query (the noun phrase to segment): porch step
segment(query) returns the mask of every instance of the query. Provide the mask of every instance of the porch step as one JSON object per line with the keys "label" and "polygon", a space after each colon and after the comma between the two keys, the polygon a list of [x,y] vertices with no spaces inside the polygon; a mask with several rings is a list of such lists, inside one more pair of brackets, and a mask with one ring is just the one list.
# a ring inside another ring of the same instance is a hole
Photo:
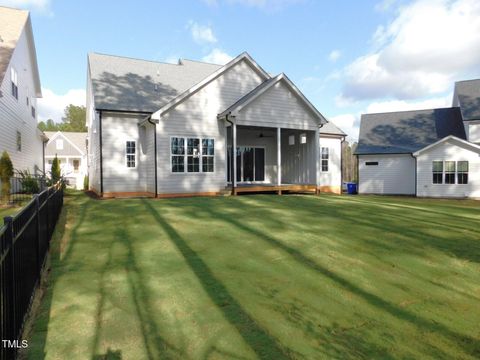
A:
{"label": "porch step", "polygon": [[232,192],[231,187],[225,187],[224,189],[219,192],[219,196],[230,196]]}

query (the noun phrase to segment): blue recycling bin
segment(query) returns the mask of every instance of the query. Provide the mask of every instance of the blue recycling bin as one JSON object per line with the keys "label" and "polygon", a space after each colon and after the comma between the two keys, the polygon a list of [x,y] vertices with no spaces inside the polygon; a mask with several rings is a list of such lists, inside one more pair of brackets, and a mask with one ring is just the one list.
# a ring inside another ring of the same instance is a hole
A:
{"label": "blue recycling bin", "polygon": [[357,184],[355,183],[349,182],[351,183],[347,183],[347,193],[351,195],[353,195],[357,194]]}

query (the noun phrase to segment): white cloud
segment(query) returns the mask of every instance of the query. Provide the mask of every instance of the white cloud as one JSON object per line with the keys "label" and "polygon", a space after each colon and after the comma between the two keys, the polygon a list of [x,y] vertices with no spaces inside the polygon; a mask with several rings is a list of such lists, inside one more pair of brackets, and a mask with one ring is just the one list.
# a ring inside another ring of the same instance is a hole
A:
{"label": "white cloud", "polygon": [[51,0],[0,0],[0,5],[10,7],[30,10],[34,10],[51,15],[52,14],[50,8],[51,4]]}
{"label": "white cloud", "polygon": [[203,61],[211,63],[219,64],[223,65],[227,63],[231,60],[233,59],[233,57],[222,50],[217,48],[214,48],[211,52],[202,58]]}
{"label": "white cloud", "polygon": [[83,89],[72,89],[62,95],[56,94],[51,90],[46,88],[42,88],[43,99],[38,99],[38,121],[44,121],[51,119],[59,123],[64,114],[64,108],[70,104],[81,106],[85,106],[86,100],[86,91]]}
{"label": "white cloud", "polygon": [[190,21],[187,26],[190,29],[193,40],[199,44],[217,43],[217,39],[214,34],[212,29],[208,26],[201,25],[193,21]]}
{"label": "white cloud", "polygon": [[359,130],[360,114],[350,114],[346,114],[337,115],[328,119],[343,131],[349,136],[349,140],[357,141],[358,139]]}
{"label": "white cloud", "polygon": [[400,7],[394,20],[386,26],[379,26],[372,38],[376,50],[358,58],[345,68],[344,73],[346,80],[342,93],[343,97],[355,100],[391,97],[399,99],[413,99],[443,93],[453,86],[452,81],[478,74],[480,67],[480,2],[476,0],[417,0],[409,5]]}
{"label": "white cloud", "polygon": [[331,62],[336,62],[341,56],[341,51],[336,49],[331,51],[328,57]]}
{"label": "white cloud", "polygon": [[178,62],[180,57],[175,55],[170,55],[172,56],[168,56],[161,61],[163,62],[173,64],[178,64]]}

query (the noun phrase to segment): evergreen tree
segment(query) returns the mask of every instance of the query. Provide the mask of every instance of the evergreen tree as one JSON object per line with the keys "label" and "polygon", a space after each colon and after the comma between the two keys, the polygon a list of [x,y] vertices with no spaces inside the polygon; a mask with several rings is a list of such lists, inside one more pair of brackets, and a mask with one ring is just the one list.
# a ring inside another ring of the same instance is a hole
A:
{"label": "evergreen tree", "polygon": [[10,180],[14,173],[13,165],[9,156],[7,152],[3,151],[2,155],[0,158],[0,173],[1,189],[2,201],[6,203],[9,199],[11,186]]}
{"label": "evergreen tree", "polygon": [[53,183],[57,183],[61,178],[61,172],[59,160],[58,159],[56,154],[55,157],[53,160],[51,170],[51,178]]}

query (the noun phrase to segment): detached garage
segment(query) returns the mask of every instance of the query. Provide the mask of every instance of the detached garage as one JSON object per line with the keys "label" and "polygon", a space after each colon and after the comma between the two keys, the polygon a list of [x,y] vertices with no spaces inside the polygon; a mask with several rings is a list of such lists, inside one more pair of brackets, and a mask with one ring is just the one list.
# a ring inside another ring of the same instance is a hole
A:
{"label": "detached garage", "polygon": [[359,143],[355,154],[358,155],[359,187],[359,194],[406,195],[417,195],[417,163],[414,153],[431,145],[446,137],[451,136],[465,140],[465,132],[460,109],[456,108],[447,108],[386,113],[368,114],[362,115],[360,128]]}

